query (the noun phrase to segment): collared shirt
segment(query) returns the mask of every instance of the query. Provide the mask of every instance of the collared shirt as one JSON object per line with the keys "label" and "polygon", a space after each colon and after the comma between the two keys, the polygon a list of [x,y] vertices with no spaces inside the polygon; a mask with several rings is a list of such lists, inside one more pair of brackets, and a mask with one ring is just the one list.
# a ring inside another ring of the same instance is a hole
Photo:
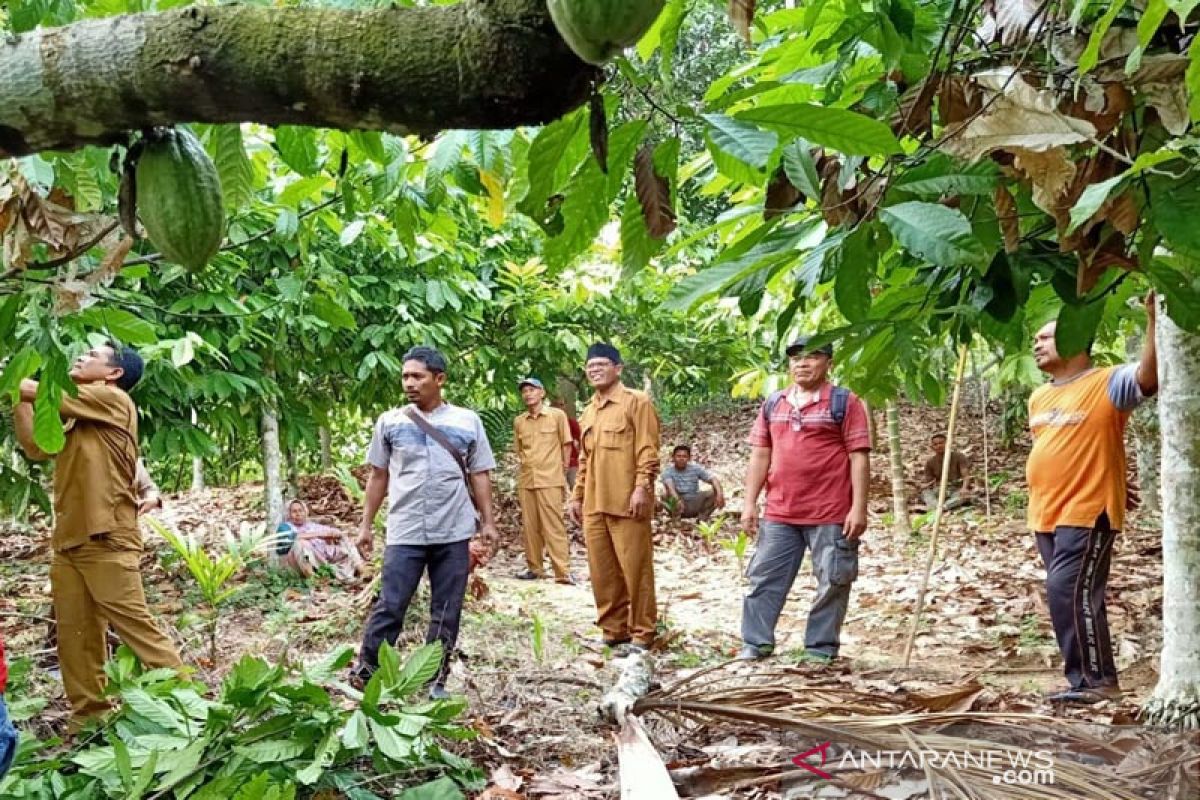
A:
{"label": "collared shirt", "polygon": [[[474,535],[478,516],[469,494],[462,472],[452,455],[420,429],[400,407],[386,412],[378,418],[366,458],[373,467],[389,470],[389,490],[386,545],[420,545],[443,544],[469,539]],[[480,418],[471,410],[444,403],[427,414],[417,411],[454,445],[473,474],[495,469],[495,460]]]}
{"label": "collared shirt", "polygon": [[557,408],[541,408],[536,416],[526,412],[516,417],[514,421],[514,439],[520,466],[518,485],[521,489],[557,488],[566,486],[563,453],[563,447],[572,443],[566,414]]}
{"label": "collared shirt", "polygon": [[679,495],[685,497],[698,494],[700,481],[711,484],[713,480],[712,474],[704,467],[693,461],[690,461],[682,472],[676,468],[672,462],[664,471],[661,478],[662,484],[672,486]]}
{"label": "collared shirt", "polygon": [[52,547],[59,552],[85,544],[93,536],[106,533],[115,544],[132,549],[141,549],[141,539],[137,521],[138,502],[135,493],[135,479],[138,456],[138,424],[136,407],[127,393],[115,386],[100,384],[78,385],[78,397],[63,396],[59,411],[66,424],[66,444],[56,459],[53,495],[55,518]]}
{"label": "collared shirt", "polygon": [[581,453],[578,476],[573,495],[574,499],[582,501],[584,514],[600,513],[628,517],[629,502],[636,486],[645,487],[651,494],[659,466],[660,422],[650,397],[643,392],[619,385],[610,397],[601,400],[597,394],[586,407],[580,419],[581,433]]}
{"label": "collared shirt", "polygon": [[1029,400],[1029,419],[1034,441],[1027,463],[1027,480],[1029,487],[1028,525],[1035,531],[1049,533],[1059,526],[1092,528],[1102,513],[1107,513],[1112,529],[1120,530],[1123,526],[1126,500],[1126,461],[1123,435],[1131,411],[1144,399],[1136,378],[1136,364],[1118,367],[1091,370],[1061,384],[1049,383],[1035,389]]}
{"label": "collared shirt", "polygon": [[766,484],[767,495],[765,519],[796,525],[843,524],[851,509],[853,496],[849,452],[870,451],[870,434],[865,406],[857,396],[850,394],[841,426],[833,419],[831,404],[832,385],[826,382],[816,394],[790,391],[777,402],[769,420],[765,419],[766,402],[762,406],[747,441],[754,447],[771,447],[771,458]]}

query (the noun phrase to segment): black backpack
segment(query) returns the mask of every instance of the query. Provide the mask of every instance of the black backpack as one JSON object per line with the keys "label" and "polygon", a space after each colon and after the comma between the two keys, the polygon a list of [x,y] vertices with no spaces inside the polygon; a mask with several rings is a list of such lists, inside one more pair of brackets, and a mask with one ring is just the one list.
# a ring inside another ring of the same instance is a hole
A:
{"label": "black backpack", "polygon": [[[846,388],[834,385],[831,390],[830,401],[831,416],[835,423],[841,426],[845,418],[850,395],[850,391]],[[768,436],[769,437],[771,416],[778,404],[790,390],[779,390],[772,393],[763,404],[762,412],[767,425]]]}

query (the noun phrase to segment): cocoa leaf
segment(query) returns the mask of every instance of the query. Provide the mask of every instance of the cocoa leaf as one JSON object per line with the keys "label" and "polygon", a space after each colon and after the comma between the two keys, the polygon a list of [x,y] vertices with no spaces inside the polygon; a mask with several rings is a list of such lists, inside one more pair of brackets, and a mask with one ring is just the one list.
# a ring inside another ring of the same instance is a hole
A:
{"label": "cocoa leaf", "polygon": [[598,92],[594,92],[590,100],[589,107],[590,139],[591,147],[594,155],[602,172],[608,173],[608,147],[609,133],[605,106],[603,96]]}
{"label": "cocoa leaf", "polygon": [[779,167],[768,186],[764,205],[763,218],[768,221],[780,215],[804,200],[804,194],[792,184],[784,170]]}
{"label": "cocoa leaf", "polygon": [[734,27],[747,45],[751,43],[750,29],[753,21],[756,7],[756,0],[729,0],[729,17]]}
{"label": "cocoa leaf", "polygon": [[675,215],[671,206],[671,197],[669,183],[655,171],[653,160],[654,146],[646,143],[635,156],[635,190],[643,211],[648,233],[653,238],[662,239],[669,235],[676,227]]}
{"label": "cocoa leaf", "polygon": [[1003,237],[1005,252],[1011,254],[1019,250],[1020,240],[1019,219],[1014,198],[1007,188],[999,184],[994,190],[993,199],[997,216]]}

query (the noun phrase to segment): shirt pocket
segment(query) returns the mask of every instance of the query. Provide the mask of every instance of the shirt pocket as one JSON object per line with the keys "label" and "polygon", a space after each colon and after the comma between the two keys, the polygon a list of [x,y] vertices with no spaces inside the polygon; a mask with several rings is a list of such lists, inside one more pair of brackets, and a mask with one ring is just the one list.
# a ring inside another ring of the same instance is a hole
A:
{"label": "shirt pocket", "polygon": [[634,434],[632,426],[625,420],[617,422],[602,423],[599,427],[599,446],[608,449],[614,449],[627,448],[631,446]]}

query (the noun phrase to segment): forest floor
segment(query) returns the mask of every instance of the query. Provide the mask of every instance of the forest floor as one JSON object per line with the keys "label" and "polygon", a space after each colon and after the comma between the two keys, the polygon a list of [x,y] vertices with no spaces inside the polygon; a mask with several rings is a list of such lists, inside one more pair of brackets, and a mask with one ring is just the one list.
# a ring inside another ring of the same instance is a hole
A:
{"label": "forest floor", "polygon": [[[705,700],[790,710],[812,721],[850,715],[983,712],[1046,715],[1109,731],[1125,730],[1156,683],[1161,631],[1161,551],[1158,519],[1135,512],[1115,547],[1107,606],[1125,698],[1085,708],[1055,708],[1041,699],[1041,693],[1063,683],[1043,594],[1044,571],[1024,522],[1026,442],[1005,450],[990,443],[991,516],[987,516],[982,490],[974,506],[947,515],[909,668],[902,657],[928,550],[932,520],[912,501],[916,531],[894,534],[885,438],[872,462],[871,525],[862,545],[860,571],[843,631],[842,658],[833,668],[799,664],[807,609],[815,584],[806,561],[778,628],[778,656],[760,664],[719,666],[737,651],[743,580],[735,545],[741,482],[749,448],[744,442],[755,408],[736,406],[686,414],[666,427],[662,443],[691,442],[696,459],[714,471],[727,489],[730,517],[708,537],[693,524],[655,519],[655,562],[662,636],[654,654],[656,681],[670,697],[680,682],[709,669],[688,687],[706,686]],[[510,464],[498,474],[499,525],[506,546],[481,573],[487,595],[470,599],[459,641],[465,658],[455,665],[449,688],[469,697],[468,721],[481,735],[464,751],[492,775],[491,798],[600,798],[617,796],[618,770],[613,727],[598,718],[597,700],[615,680],[621,666],[598,644],[590,587],[515,580],[523,564]],[[371,599],[371,586],[345,587],[326,580],[301,581],[260,565],[247,570],[222,621],[216,663],[210,663],[194,585],[159,538],[148,531],[143,565],[151,608],[171,629],[185,656],[211,682],[243,653],[310,661],[341,645],[356,645]],[[649,714],[646,722],[658,751],[672,768],[694,776],[688,795],[755,797],[928,796],[927,784],[883,776],[860,781],[799,782],[779,776],[779,763],[818,744],[811,733],[782,732],[750,721]],[[47,636],[49,540],[37,528],[0,538],[1,615],[10,657],[32,656],[31,690],[53,698],[36,724],[55,727],[66,714]],[[221,532],[261,518],[261,486],[251,485],[170,496],[160,518],[175,529],[219,540]],[[315,517],[354,531],[359,510],[334,478],[304,479],[302,492]],[[919,475],[931,432],[945,428],[944,409],[904,408],[902,427],[909,476]],[[960,420],[960,445],[982,478],[983,428],[977,413]],[[421,590],[399,646],[416,644],[424,635],[428,595]],[[572,555],[575,572],[586,577],[586,562],[576,530]],[[1029,794],[996,792],[987,797],[1087,797],[1085,793]],[[747,689],[785,692],[773,701]]]}

